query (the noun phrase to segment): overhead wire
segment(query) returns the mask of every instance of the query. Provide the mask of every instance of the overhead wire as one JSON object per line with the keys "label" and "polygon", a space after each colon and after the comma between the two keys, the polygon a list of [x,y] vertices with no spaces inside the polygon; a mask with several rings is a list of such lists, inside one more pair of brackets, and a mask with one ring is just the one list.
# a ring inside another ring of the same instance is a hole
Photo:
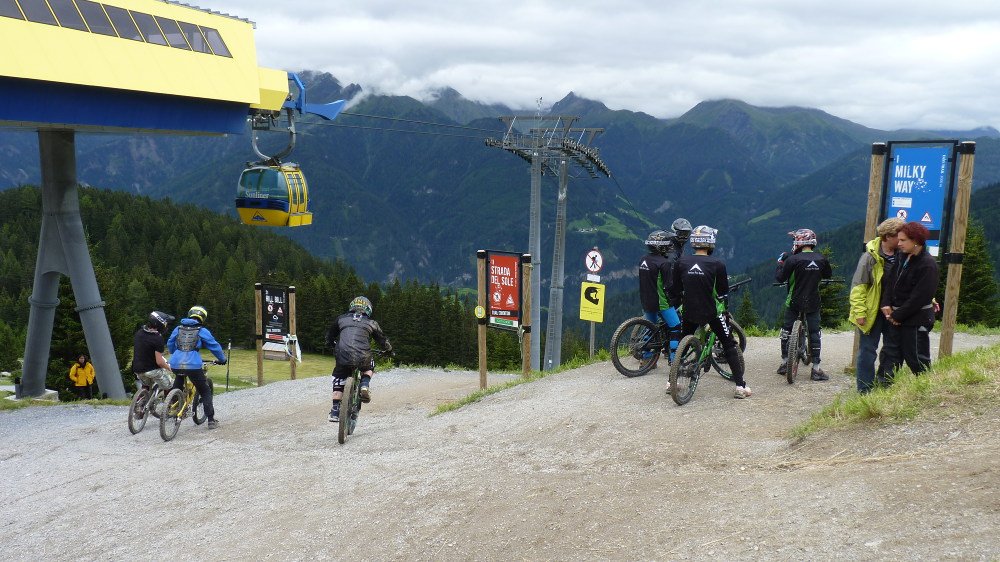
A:
{"label": "overhead wire", "polygon": [[[356,125],[350,125],[321,121],[303,121],[304,124],[329,126],[342,128],[386,132],[394,132],[456,138],[463,138],[479,140],[483,140],[483,136],[463,135],[459,134],[407,129],[388,128]],[[384,120],[427,126],[449,128],[472,131],[481,131],[496,134],[501,134],[503,130],[498,130],[476,127],[402,118],[358,113],[343,111],[340,115],[373,119]],[[616,176],[608,176],[615,184],[620,195],[624,199],[635,218],[641,221],[645,220],[637,211],[618,180]],[[641,239],[644,238],[627,225],[624,225],[631,233]],[[574,175],[572,179],[578,179]]]}

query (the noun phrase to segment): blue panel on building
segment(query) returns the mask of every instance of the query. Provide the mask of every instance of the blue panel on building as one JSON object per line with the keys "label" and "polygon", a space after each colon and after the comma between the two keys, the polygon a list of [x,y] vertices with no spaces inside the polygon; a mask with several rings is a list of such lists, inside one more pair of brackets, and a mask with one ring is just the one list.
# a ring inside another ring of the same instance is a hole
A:
{"label": "blue panel on building", "polygon": [[24,126],[34,128],[54,128],[62,125],[79,131],[100,130],[202,134],[239,134],[245,132],[248,106],[244,104],[129,91],[71,85],[58,83],[0,77],[0,126]]}

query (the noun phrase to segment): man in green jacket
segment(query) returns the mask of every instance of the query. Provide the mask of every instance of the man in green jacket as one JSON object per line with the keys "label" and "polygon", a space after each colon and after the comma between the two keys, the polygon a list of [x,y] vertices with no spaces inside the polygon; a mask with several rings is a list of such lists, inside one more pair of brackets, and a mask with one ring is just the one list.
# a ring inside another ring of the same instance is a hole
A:
{"label": "man in green jacket", "polygon": [[859,393],[867,393],[873,388],[875,380],[875,361],[880,340],[886,321],[879,309],[882,287],[883,274],[894,262],[896,255],[898,233],[905,223],[901,218],[890,218],[879,224],[876,230],[878,236],[867,243],[858,263],[852,282],[849,298],[850,303],[849,320],[859,328],[859,349],[855,364],[857,387]]}

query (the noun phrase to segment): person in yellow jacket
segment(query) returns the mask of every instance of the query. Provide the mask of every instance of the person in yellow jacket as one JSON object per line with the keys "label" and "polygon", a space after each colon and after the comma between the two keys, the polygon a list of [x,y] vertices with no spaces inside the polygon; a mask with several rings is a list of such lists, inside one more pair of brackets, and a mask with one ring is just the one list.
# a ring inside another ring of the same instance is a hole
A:
{"label": "person in yellow jacket", "polygon": [[863,394],[869,392],[875,384],[875,362],[879,344],[886,322],[879,310],[883,275],[894,262],[896,256],[898,231],[906,224],[904,220],[897,218],[890,218],[879,224],[876,230],[877,237],[866,243],[865,250],[860,257],[852,282],[849,296],[850,308],[848,320],[859,328],[859,348],[855,363],[856,383],[858,392]]}
{"label": "person in yellow jacket", "polygon": [[88,399],[92,398],[92,385],[95,378],[95,374],[93,366],[87,359],[86,355],[80,354],[75,362],[71,367],[69,373],[69,377],[73,384],[73,388],[76,394],[82,399]]}

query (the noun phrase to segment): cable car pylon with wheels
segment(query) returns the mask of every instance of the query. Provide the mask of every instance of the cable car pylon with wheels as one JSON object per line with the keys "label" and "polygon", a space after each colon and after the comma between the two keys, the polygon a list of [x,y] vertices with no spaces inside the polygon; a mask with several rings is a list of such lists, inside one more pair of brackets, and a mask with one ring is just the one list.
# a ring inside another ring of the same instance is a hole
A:
{"label": "cable car pylon with wheels", "polygon": [[[344,108],[346,101],[340,100],[326,104],[306,104],[306,89],[296,73],[288,73],[288,80],[295,83],[299,94],[293,99],[290,93],[280,111],[252,109],[249,118],[252,134],[252,148],[260,161],[247,164],[239,179],[235,201],[238,214],[244,224],[259,226],[304,226],[312,223],[312,214],[308,209],[308,185],[299,164],[281,161],[293,151],[296,141],[295,114],[311,113],[328,120],[334,119]],[[287,146],[277,154],[269,156],[260,151],[257,143],[259,131],[277,131],[286,130],[289,136]],[[279,123],[283,111],[286,117],[288,126]]]}

